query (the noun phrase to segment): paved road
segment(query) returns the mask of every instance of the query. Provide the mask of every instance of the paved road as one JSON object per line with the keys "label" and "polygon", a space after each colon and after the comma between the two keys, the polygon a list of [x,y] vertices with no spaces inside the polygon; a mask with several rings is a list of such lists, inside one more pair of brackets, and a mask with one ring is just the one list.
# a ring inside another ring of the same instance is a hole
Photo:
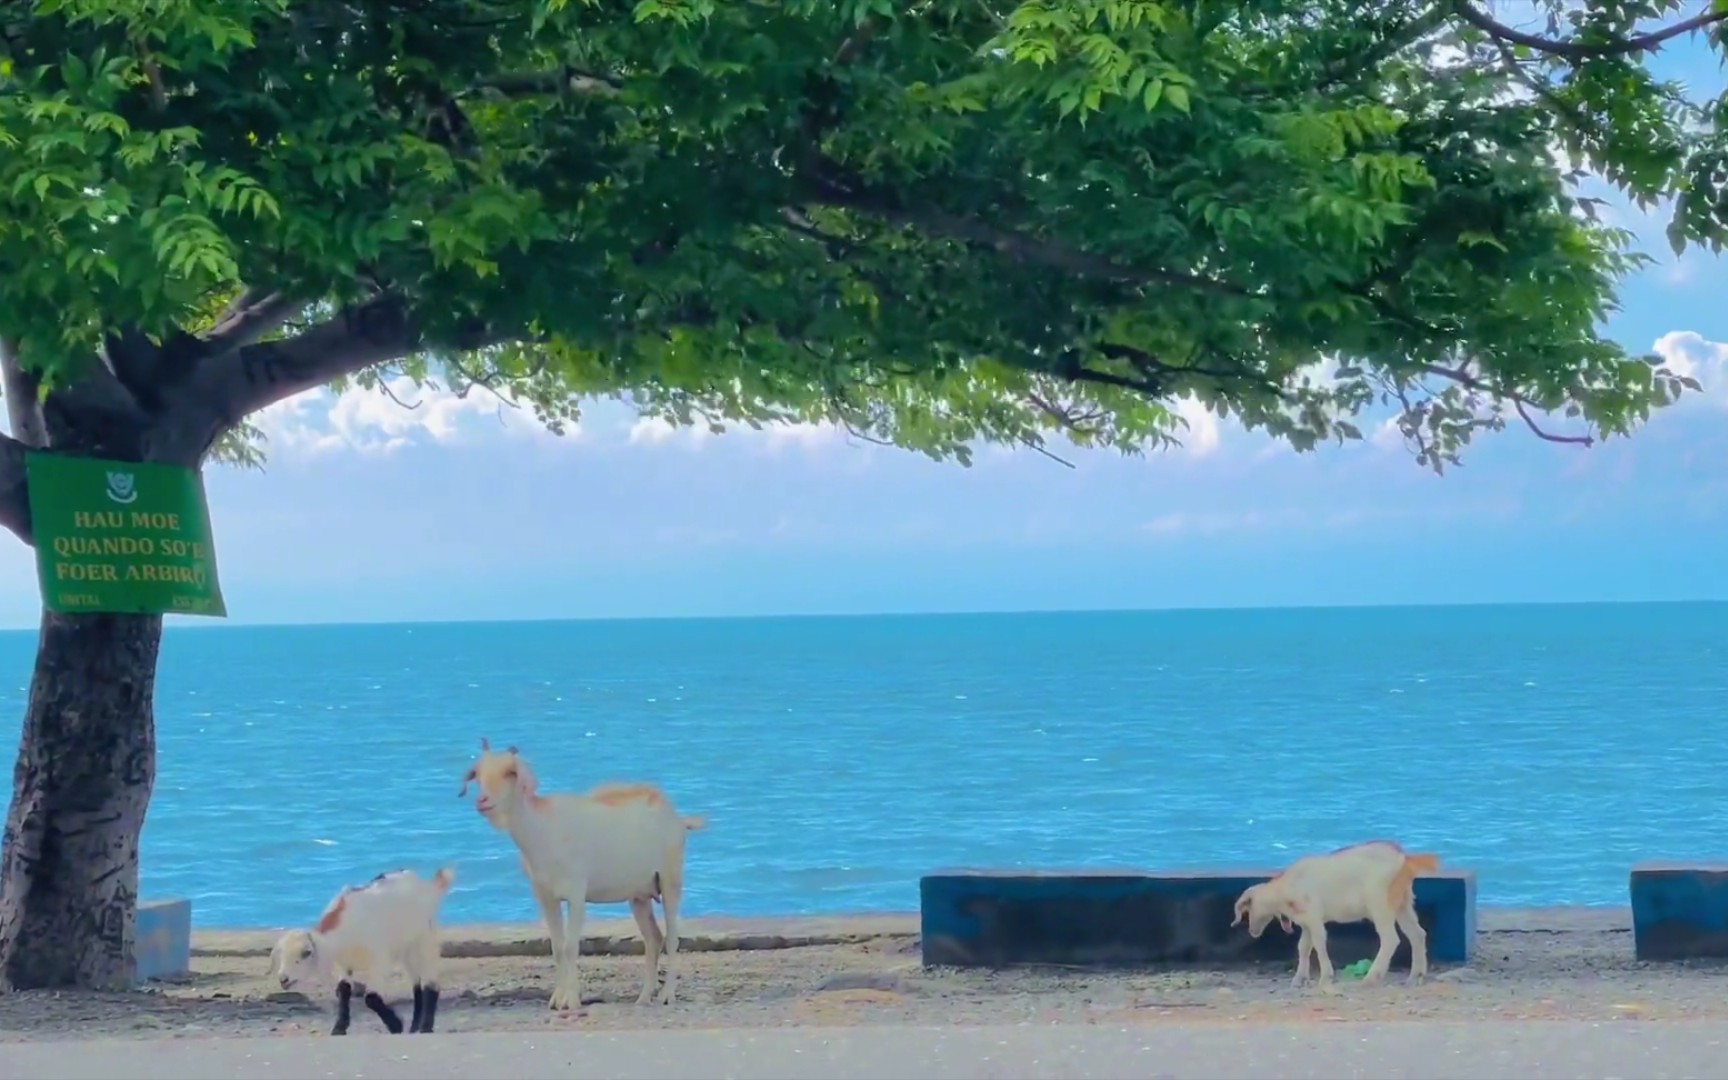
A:
{"label": "paved road", "polygon": [[1573,1022],[1450,1024],[1413,1022],[1298,1025],[1157,1025],[1131,1029],[1073,1026],[976,1028],[887,1028],[723,1030],[568,1033],[465,1033],[424,1037],[382,1036],[72,1042],[0,1045],[0,1079],[19,1080],[303,1080],[309,1077],[378,1080],[572,1080],[592,1077],[607,1080],[821,1080],[1073,1078],[1172,1080],[1337,1080],[1341,1077],[1368,1080],[1728,1080],[1728,1023],[1628,1021],[1604,1024]]}

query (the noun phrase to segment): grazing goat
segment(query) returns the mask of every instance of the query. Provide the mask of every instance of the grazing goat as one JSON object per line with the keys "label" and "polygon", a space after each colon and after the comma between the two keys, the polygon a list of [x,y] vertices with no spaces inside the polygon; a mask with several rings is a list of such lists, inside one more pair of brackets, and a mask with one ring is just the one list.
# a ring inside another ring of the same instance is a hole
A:
{"label": "grazing goat", "polygon": [[1378,952],[1363,982],[1378,982],[1385,976],[1397,947],[1400,928],[1410,941],[1412,961],[1409,982],[1424,978],[1428,965],[1425,934],[1414,909],[1413,880],[1418,874],[1436,872],[1440,862],[1434,854],[1407,854],[1398,844],[1388,841],[1375,841],[1347,847],[1328,854],[1302,858],[1268,882],[1246,889],[1235,903],[1233,927],[1247,920],[1250,935],[1257,938],[1275,917],[1288,933],[1292,924],[1300,928],[1298,966],[1292,983],[1298,987],[1308,981],[1310,950],[1317,957],[1322,985],[1331,981],[1334,974],[1327,947],[1326,924],[1371,920],[1379,939]]}
{"label": "grazing goat", "polygon": [[[496,828],[508,833],[518,848],[548,928],[555,965],[555,984],[549,1003],[552,1010],[582,1010],[578,962],[586,903],[628,903],[645,942],[646,971],[638,1005],[654,1002],[661,952],[666,956],[666,977],[659,1001],[670,1006],[676,997],[677,972],[674,961],[679,945],[678,915],[682,896],[687,832],[705,827],[703,819],[680,817],[664,793],[651,785],[604,785],[584,794],[540,795],[533,772],[514,746],[495,754],[483,738],[480,757],[466,775],[459,796],[466,795],[469,783],[479,784],[476,809]],[[652,900],[660,899],[665,919],[664,934],[656,923]]]}
{"label": "grazing goat", "polygon": [[454,872],[447,867],[428,880],[407,869],[384,873],[365,885],[347,887],[328,905],[313,930],[288,930],[273,947],[271,968],[285,991],[304,981],[321,983],[336,977],[337,1013],[332,1035],[346,1035],[350,1025],[351,998],[357,993],[393,1035],[404,1030],[398,1014],[370,985],[399,964],[413,981],[414,1009],[408,1033],[432,1033],[440,993],[438,971],[441,949],[437,921],[439,909],[454,880]]}

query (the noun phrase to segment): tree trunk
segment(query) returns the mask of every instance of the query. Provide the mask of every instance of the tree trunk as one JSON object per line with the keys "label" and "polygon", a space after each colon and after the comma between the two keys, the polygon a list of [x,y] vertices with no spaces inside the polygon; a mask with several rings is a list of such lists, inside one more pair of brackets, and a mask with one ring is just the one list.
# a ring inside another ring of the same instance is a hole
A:
{"label": "tree trunk", "polygon": [[14,777],[14,794],[5,829],[0,877],[0,991],[58,987],[117,990],[133,986],[135,923],[139,875],[139,842],[155,777],[154,685],[162,625],[160,615],[64,615],[45,611]]}

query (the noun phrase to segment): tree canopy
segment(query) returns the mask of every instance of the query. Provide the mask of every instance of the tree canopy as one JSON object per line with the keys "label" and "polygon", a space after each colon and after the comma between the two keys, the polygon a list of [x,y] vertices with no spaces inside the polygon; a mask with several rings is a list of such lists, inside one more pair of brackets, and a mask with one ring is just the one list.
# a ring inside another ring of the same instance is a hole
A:
{"label": "tree canopy", "polygon": [[[1590,168],[1641,200],[1677,195],[1671,239],[1720,246],[1728,216],[1728,101],[1697,100],[1649,72],[1650,52],[1683,33],[1720,34],[1728,2],[1541,0],[1547,26],[1519,31],[1463,0],[35,0],[0,7],[0,333],[14,436],[25,445],[89,444],[92,424],[131,425],[135,454],[256,458],[246,416],[304,388],[376,379],[381,365],[522,402],[556,428],[586,395],[628,395],[641,410],[681,422],[831,420],[869,438],[961,460],[977,439],[1042,446],[1051,434],[1134,452],[1181,436],[1171,400],[1188,395],[1301,448],[1362,434],[1352,417],[1391,407],[1421,463],[1440,469],[1479,430],[1517,417],[1546,437],[1575,441],[1628,432],[1685,382],[1602,336],[1618,281],[1644,261],[1569,183]],[[1563,435],[1547,431],[1546,413],[1572,418]]]}

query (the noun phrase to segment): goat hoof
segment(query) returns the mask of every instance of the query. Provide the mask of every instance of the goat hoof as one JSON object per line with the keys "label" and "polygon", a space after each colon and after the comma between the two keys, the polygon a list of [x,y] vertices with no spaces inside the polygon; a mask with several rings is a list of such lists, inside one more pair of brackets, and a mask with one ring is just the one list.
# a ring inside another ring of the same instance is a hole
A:
{"label": "goat hoof", "polygon": [[549,1008],[554,1011],[580,1011],[581,1007],[580,993],[560,986],[550,995]]}

